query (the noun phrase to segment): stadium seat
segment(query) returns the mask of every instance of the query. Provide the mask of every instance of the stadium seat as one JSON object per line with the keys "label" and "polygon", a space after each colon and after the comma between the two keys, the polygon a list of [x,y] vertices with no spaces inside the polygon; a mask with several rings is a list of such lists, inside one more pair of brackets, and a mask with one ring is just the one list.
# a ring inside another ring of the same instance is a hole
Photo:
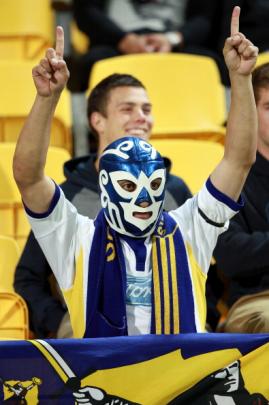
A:
{"label": "stadium seat", "polygon": [[82,54],[86,53],[89,47],[89,41],[90,43],[88,36],[78,29],[76,22],[73,20],[71,24],[71,38],[72,44],[74,48],[77,52]]}
{"label": "stadium seat", "polygon": [[90,78],[89,88],[91,89],[101,80],[109,74],[118,73],[129,73],[140,79],[147,89],[150,98],[153,104],[153,110],[155,121],[152,137],[169,137],[178,136],[182,138],[191,137],[214,140],[223,142],[225,132],[223,127],[226,117],[225,97],[223,87],[220,80],[218,69],[214,61],[210,57],[182,54],[140,54],[115,57],[99,61],[94,66]]}
{"label": "stadium seat", "polygon": [[260,66],[261,65],[269,62],[269,52],[262,52],[258,54],[257,62],[256,63],[256,67]]}
{"label": "stadium seat", "polygon": [[[20,251],[21,252],[21,254],[24,249],[26,242],[28,238],[28,232],[27,235],[19,237],[18,236],[16,240]],[[28,227],[27,229],[29,229]]]}
{"label": "stadium seat", "polygon": [[14,292],[0,290],[0,339],[28,339],[29,335],[29,324],[28,311],[27,306],[23,298]]}
{"label": "stadium seat", "polygon": [[[4,235],[14,237],[18,242],[21,247],[25,240],[25,239],[29,232],[29,225],[22,206],[21,198],[12,174],[12,163],[15,147],[15,143],[0,143],[0,233]],[[63,165],[65,161],[70,159],[70,154],[64,149],[54,147],[50,147],[48,153],[46,168],[45,173],[54,179],[58,183],[64,182]]]}
{"label": "stadium seat", "polygon": [[194,194],[199,191],[203,184],[216,166],[220,161],[223,156],[224,148],[220,143],[214,142],[208,140],[178,139],[170,139],[166,140],[162,139],[151,139],[150,142],[162,155],[171,159],[172,164],[171,173],[180,177],[184,180],[189,187],[192,193]]}
{"label": "stadium seat", "polygon": [[19,247],[15,239],[1,235],[0,236],[0,280],[1,280],[0,284],[0,288],[9,291],[14,291],[13,287],[14,273],[20,254]]}
{"label": "stadium seat", "polygon": [[53,44],[54,26],[54,17],[49,0],[1,0],[0,5],[0,59],[40,59],[45,49]]}
{"label": "stadium seat", "polygon": [[[28,61],[0,61],[0,85],[1,89],[0,108],[0,142],[14,142],[17,138],[24,121],[30,111],[33,102],[35,98],[36,92],[32,78],[32,73],[33,63]],[[71,126],[71,106],[70,95],[68,91],[64,90],[56,110],[53,121],[52,126],[51,145],[67,149],[68,151],[72,151]]]}

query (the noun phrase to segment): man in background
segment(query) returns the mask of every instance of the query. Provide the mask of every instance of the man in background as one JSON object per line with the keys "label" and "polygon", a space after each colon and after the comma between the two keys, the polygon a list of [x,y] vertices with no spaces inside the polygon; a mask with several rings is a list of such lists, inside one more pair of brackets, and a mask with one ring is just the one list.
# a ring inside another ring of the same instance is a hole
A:
{"label": "man in background", "polygon": [[243,190],[243,197],[245,201],[245,205],[239,214],[231,220],[230,226],[227,232],[220,236],[214,254],[219,270],[223,272],[228,279],[229,288],[228,295],[228,306],[230,307],[226,321],[223,326],[225,332],[234,333],[269,333],[269,327],[269,198],[269,64],[264,64],[254,70],[252,80],[258,116],[258,137],[256,161],[250,171]]}

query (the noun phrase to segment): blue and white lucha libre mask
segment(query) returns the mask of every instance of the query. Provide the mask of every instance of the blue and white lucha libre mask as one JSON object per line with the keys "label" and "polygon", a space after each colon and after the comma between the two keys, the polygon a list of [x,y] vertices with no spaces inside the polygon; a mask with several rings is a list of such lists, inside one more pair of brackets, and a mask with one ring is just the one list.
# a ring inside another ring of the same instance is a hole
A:
{"label": "blue and white lucha libre mask", "polygon": [[[154,231],[157,222],[161,214],[164,200],[166,176],[166,172],[163,159],[159,153],[148,143],[136,137],[124,137],[110,144],[104,151],[100,159],[100,166],[99,181],[101,192],[101,204],[104,209],[106,218],[111,228],[120,233],[125,235],[137,237],[143,237],[149,235]],[[123,188],[121,184],[123,180],[132,182],[130,188]]]}

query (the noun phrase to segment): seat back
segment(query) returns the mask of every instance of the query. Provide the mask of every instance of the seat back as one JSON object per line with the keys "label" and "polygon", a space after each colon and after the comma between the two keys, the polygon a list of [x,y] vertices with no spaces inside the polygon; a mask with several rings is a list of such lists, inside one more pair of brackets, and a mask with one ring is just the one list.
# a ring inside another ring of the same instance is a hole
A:
{"label": "seat back", "polygon": [[[28,234],[30,229],[21,201],[21,197],[13,177],[12,168],[12,162],[15,149],[15,143],[0,143],[0,233],[9,236],[15,237],[16,239],[25,238]],[[45,171],[47,175],[54,179],[56,183],[62,183],[65,179],[63,172],[63,165],[65,161],[70,159],[70,155],[68,151],[64,149],[54,147],[50,147],[48,151],[47,161]]]}
{"label": "seat back", "polygon": [[45,49],[53,44],[54,16],[50,4],[50,0],[43,0],[39,1],[33,0],[1,0],[0,5],[0,59],[40,59]]}
{"label": "seat back", "polygon": [[0,289],[3,289],[7,291],[14,291],[13,286],[15,268],[19,259],[19,247],[15,239],[1,235],[0,236]]}
{"label": "seat back", "polygon": [[82,54],[86,53],[89,47],[90,42],[89,37],[80,30],[79,29],[75,21],[73,20],[71,24],[71,41],[74,48],[77,52]]}
{"label": "seat back", "polygon": [[[15,202],[17,203],[21,201],[21,197],[14,179],[12,169],[12,163],[16,145],[15,143],[6,142],[4,143],[0,143],[0,202]],[[63,164],[71,158],[70,153],[64,149],[50,146],[48,152],[45,170],[46,175],[54,179],[56,183],[62,183],[65,179],[63,171]]]}
{"label": "seat back", "polygon": [[162,155],[169,158],[172,162],[171,173],[180,177],[184,180],[189,187],[192,193],[194,194],[199,191],[199,190],[212,172],[223,156],[224,152],[224,148],[221,144],[207,140],[179,139],[170,139],[166,140],[162,139],[152,139],[150,142]]}
{"label": "seat back", "polygon": [[268,51],[266,52],[262,52],[258,54],[257,62],[256,63],[256,67],[260,66],[261,65],[269,62],[269,53]]}
{"label": "seat back", "polygon": [[[31,73],[33,67],[33,63],[28,61],[16,61],[0,60],[0,85],[1,89],[0,108],[0,141],[5,142],[13,142],[17,140],[20,131],[25,120],[29,113],[36,94],[36,90],[33,82]],[[71,103],[69,91],[64,90],[62,94],[53,119],[51,135],[51,145],[64,148],[71,152],[72,146],[71,129]]]}
{"label": "seat back", "polygon": [[0,339],[28,339],[29,335],[29,322],[28,311],[27,306],[23,298],[14,292],[11,292],[0,290]]}
{"label": "seat back", "polygon": [[224,131],[222,125],[226,118],[226,112],[224,90],[220,80],[218,69],[213,59],[205,56],[182,54],[141,54],[121,56],[107,59],[97,62],[94,66],[91,74],[89,86],[91,90],[103,78],[114,73],[126,73],[134,75],[145,85],[153,105],[153,112],[155,119],[155,125],[153,131],[153,136],[162,136],[181,135],[188,136],[200,134],[206,137],[216,137],[219,133],[219,139],[223,138]]}

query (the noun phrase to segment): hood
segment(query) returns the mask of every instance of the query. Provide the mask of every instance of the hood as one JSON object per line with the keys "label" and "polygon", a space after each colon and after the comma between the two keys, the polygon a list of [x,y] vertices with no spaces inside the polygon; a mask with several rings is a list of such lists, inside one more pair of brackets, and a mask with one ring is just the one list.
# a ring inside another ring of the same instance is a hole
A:
{"label": "hood", "polygon": [[96,154],[87,155],[82,157],[75,158],[65,162],[64,167],[64,174],[68,182],[71,182],[80,186],[85,187],[98,192],[98,174],[95,167],[94,163],[96,159]]}
{"label": "hood", "polygon": [[164,160],[164,164],[167,172],[167,177],[170,173],[170,172],[172,164],[170,159],[166,157],[162,156],[163,160]]}

